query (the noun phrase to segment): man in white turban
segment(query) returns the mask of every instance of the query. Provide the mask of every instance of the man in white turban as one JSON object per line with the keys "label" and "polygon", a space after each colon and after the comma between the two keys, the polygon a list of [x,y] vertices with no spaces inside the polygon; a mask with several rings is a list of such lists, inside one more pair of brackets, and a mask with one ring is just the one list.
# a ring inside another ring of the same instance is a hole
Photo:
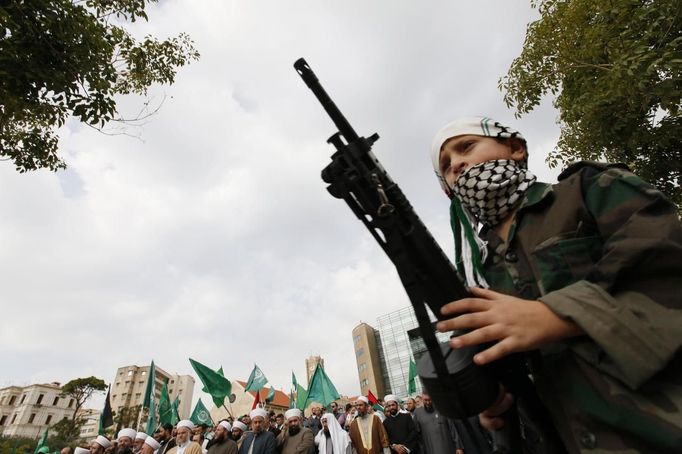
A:
{"label": "man in white turban", "polygon": [[232,425],[226,420],[221,420],[215,428],[214,437],[207,443],[207,454],[238,454],[238,448],[237,443],[233,440],[231,438]]}
{"label": "man in white turban", "polygon": [[400,454],[418,454],[419,448],[419,433],[410,413],[400,413],[399,400],[395,395],[389,394],[384,397],[386,418],[383,422],[384,427],[388,435],[391,451]]}
{"label": "man in white turban", "polygon": [[90,450],[85,448],[77,447],[76,447],[73,452],[73,454],[90,454]]}
{"label": "man in white turban", "polygon": [[140,454],[154,454],[162,445],[152,437],[148,435],[145,439],[141,447]]}
{"label": "man in white turban", "polygon": [[332,413],[325,413],[321,418],[322,430],[315,436],[315,442],[319,454],[350,454],[352,451],[352,446],[350,438],[348,434],[341,426]]}
{"label": "man in white turban", "polygon": [[99,434],[95,439],[90,442],[90,454],[104,454],[105,450],[111,446],[111,442],[105,437]]}
{"label": "man in white turban", "polygon": [[137,432],[136,436],[133,443],[134,444],[133,451],[135,453],[139,453],[141,450],[142,446],[145,442],[146,439],[148,435],[144,432]]}
{"label": "man in white turban", "polygon": [[273,433],[267,430],[266,421],[269,418],[267,412],[261,408],[256,408],[250,412],[251,426],[251,432],[247,432],[239,450],[239,454],[276,454],[277,450],[277,445],[275,437]]}
{"label": "man in white turban", "polygon": [[189,420],[183,420],[177,423],[176,438],[176,446],[172,448],[168,451],[168,454],[203,454],[202,446],[197,443],[190,440],[193,431],[196,426]]}
{"label": "man in white turban", "polygon": [[232,436],[233,440],[237,443],[238,448],[240,448],[244,438],[244,432],[248,429],[246,425],[242,422],[237,420],[233,422],[232,429]]}
{"label": "man in white turban", "polygon": [[281,454],[295,454],[308,452],[313,446],[314,438],[312,430],[302,425],[302,412],[297,409],[290,409],[285,412],[285,424],[277,440],[277,444],[280,449]]}
{"label": "man in white turban", "polygon": [[129,428],[125,428],[118,431],[116,454],[123,454],[132,453],[133,443],[136,437],[137,433],[136,429]]}
{"label": "man in white turban", "polygon": [[355,402],[357,416],[353,420],[351,424],[349,433],[353,447],[358,454],[390,454],[388,437],[381,421],[378,416],[368,413],[369,407],[368,399],[363,396],[359,396]]}

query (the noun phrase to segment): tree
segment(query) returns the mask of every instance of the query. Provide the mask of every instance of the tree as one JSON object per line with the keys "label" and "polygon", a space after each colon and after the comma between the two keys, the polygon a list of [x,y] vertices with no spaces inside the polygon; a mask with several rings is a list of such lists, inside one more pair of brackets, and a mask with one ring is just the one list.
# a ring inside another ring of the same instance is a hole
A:
{"label": "tree", "polygon": [[48,446],[54,449],[75,444],[80,437],[80,431],[85,422],[85,420],[81,418],[72,419],[64,418],[50,427],[50,429],[53,433],[48,440]]}
{"label": "tree", "polygon": [[129,407],[119,407],[119,409],[114,412],[114,416],[115,430],[116,432],[125,427],[131,427],[137,429],[138,425],[138,418],[142,409],[142,404]]}
{"label": "tree", "polygon": [[58,139],[56,131],[71,116],[100,131],[109,121],[126,121],[117,113],[115,96],[121,94],[145,94],[153,83],[172,84],[178,68],[200,57],[186,33],[164,41],[148,36],[139,43],[120,25],[142,19],[147,20],[145,9],[150,0],[8,0],[0,3],[0,158],[13,161],[18,171],[23,172],[40,168],[55,170],[67,167],[58,154]]}
{"label": "tree", "polygon": [[94,392],[106,391],[107,387],[104,381],[93,376],[85,378],[78,378],[70,381],[61,388],[60,396],[73,398],[75,403],[74,412],[70,421],[76,421],[77,414],[87,400],[91,397]]}
{"label": "tree", "polygon": [[661,189],[678,207],[682,207],[682,121],[680,114],[682,91],[682,5],[679,0],[612,0],[604,1],[582,0],[535,0],[531,2],[540,14],[540,19],[529,24],[522,54],[513,61],[507,75],[499,81],[507,105],[515,107],[517,117],[527,113],[539,104],[543,95],[550,93],[556,96],[553,104],[559,111],[561,134],[557,147],[547,158],[550,168],[576,160],[605,160],[625,163],[641,176]]}

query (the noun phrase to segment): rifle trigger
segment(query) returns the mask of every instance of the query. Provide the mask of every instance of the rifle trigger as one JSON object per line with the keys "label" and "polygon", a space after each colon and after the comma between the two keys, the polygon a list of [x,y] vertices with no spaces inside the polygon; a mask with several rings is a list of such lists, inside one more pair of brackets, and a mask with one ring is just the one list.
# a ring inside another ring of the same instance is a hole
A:
{"label": "rifle trigger", "polygon": [[381,204],[378,208],[377,213],[378,217],[383,217],[387,216],[391,214],[395,211],[395,208],[389,201],[382,184],[377,174],[372,172],[371,177],[372,182],[375,184],[378,196]]}

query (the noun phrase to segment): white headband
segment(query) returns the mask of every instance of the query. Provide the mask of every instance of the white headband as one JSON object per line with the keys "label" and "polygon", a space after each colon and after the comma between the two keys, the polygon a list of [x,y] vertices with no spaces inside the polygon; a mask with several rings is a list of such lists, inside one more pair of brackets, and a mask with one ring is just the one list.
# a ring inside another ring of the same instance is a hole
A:
{"label": "white headband", "polygon": [[448,196],[453,195],[440,171],[440,152],[443,145],[451,138],[463,135],[473,135],[497,138],[517,138],[526,143],[525,139],[519,132],[496,121],[487,117],[464,117],[456,120],[446,125],[437,132],[432,142],[431,149],[431,155],[433,167],[441,186]]}

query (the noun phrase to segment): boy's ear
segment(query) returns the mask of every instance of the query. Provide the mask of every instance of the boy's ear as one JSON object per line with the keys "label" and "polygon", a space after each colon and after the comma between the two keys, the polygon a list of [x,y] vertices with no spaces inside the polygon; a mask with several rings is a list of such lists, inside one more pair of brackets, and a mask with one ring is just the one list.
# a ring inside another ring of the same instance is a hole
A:
{"label": "boy's ear", "polygon": [[527,155],[527,149],[524,141],[518,138],[510,138],[509,143],[513,159],[519,160],[524,159]]}

